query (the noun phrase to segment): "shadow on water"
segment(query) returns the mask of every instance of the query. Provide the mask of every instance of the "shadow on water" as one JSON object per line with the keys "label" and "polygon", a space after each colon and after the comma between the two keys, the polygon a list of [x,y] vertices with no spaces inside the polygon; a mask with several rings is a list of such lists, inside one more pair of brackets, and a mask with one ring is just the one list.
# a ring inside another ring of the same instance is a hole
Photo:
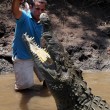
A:
{"label": "shadow on water", "polygon": [[19,93],[23,94],[22,95],[20,102],[20,106],[21,110],[29,110],[28,105],[28,104],[31,99],[31,98],[39,96],[40,97],[47,97],[51,96],[51,95],[48,89],[44,88],[43,89],[41,85],[35,85],[34,88],[33,88],[29,90],[25,90]]}

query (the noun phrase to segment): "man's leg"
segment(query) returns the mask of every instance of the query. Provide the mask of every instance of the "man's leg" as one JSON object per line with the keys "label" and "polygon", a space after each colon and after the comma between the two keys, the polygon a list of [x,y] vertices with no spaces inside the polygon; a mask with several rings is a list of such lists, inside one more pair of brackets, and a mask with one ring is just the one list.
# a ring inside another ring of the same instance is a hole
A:
{"label": "man's leg", "polygon": [[32,60],[16,60],[18,61],[14,61],[14,65],[15,77],[15,81],[16,79],[15,84],[15,90],[20,90],[29,88],[33,86],[34,84],[34,83],[33,68],[34,64]]}
{"label": "man's leg", "polygon": [[34,71],[40,82],[44,80],[44,78],[42,74],[40,72],[35,64],[34,65]]}
{"label": "man's leg", "polygon": [[39,81],[43,81],[43,87],[47,88],[47,86],[43,76],[40,72],[36,65],[34,63],[34,71],[37,76],[39,80]]}

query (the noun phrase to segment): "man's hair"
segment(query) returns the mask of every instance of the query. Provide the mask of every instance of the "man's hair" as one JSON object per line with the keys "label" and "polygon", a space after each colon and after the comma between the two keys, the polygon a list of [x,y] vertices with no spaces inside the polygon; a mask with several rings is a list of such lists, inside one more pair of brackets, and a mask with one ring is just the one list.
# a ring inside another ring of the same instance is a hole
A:
{"label": "man's hair", "polygon": [[47,5],[47,1],[45,0],[31,0],[31,3],[30,3],[32,6],[36,4],[34,3],[37,2],[44,4],[43,3],[46,5]]}

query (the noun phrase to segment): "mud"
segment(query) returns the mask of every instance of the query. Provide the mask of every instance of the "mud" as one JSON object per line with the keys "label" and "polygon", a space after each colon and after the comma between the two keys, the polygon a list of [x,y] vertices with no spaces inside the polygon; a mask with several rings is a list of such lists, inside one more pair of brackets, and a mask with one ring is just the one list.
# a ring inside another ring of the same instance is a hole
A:
{"label": "mud", "polygon": [[[69,2],[71,3],[63,2],[66,0],[62,0],[62,2],[61,2],[54,0],[46,0],[48,1],[48,5],[47,10],[51,19],[53,31],[70,55],[72,60],[74,61],[74,64],[83,70],[91,70],[109,71],[110,65],[110,6],[109,2],[107,3],[96,3],[94,4],[90,3],[90,4],[85,2],[87,1],[76,0]],[[11,10],[11,6],[12,0],[5,0],[0,2],[0,74],[8,74],[8,72],[13,72],[13,66],[11,60],[11,56],[10,58],[8,57],[7,59],[7,55],[12,55],[12,41],[14,37],[15,25],[15,20],[12,14]]]}

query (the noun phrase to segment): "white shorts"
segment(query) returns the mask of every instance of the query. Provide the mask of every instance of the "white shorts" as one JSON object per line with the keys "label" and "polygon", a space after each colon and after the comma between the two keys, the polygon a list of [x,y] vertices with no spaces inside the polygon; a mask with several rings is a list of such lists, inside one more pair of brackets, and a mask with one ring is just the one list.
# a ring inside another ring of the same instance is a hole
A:
{"label": "white shorts", "polygon": [[34,84],[34,75],[33,68],[35,71],[35,73],[40,81],[43,81],[43,77],[40,73],[37,68],[34,68],[34,61],[33,63],[32,59],[26,60],[17,59],[13,59],[14,63],[14,67],[15,77],[16,82],[15,80],[15,90],[19,90],[29,88],[33,86]]}

